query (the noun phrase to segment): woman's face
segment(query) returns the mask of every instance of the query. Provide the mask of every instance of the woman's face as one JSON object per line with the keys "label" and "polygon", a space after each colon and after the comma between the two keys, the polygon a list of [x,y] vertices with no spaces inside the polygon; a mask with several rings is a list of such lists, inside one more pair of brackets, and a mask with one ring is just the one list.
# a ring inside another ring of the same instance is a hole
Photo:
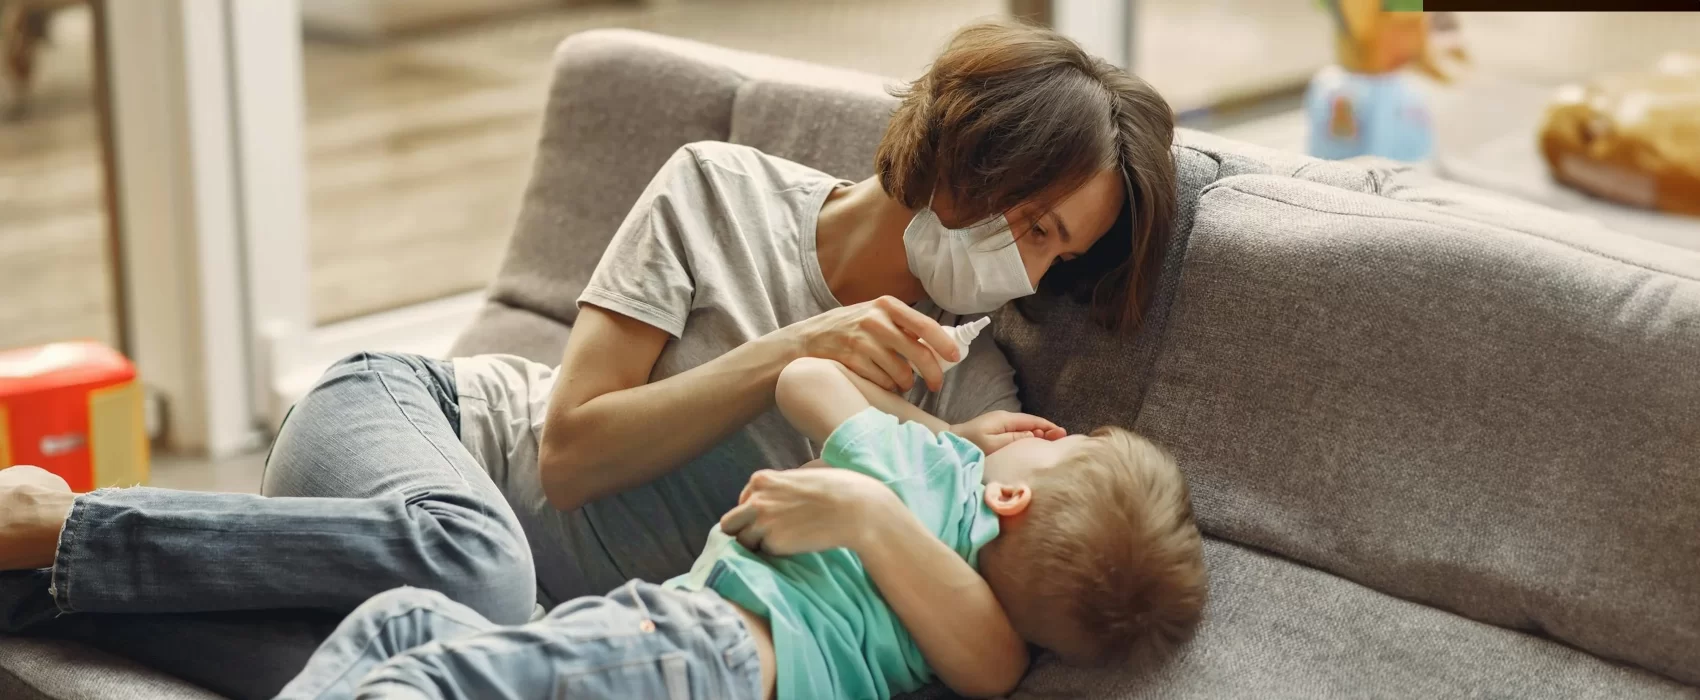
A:
{"label": "woman's face", "polygon": [[[1043,202],[1035,201],[1016,206],[1006,214],[1030,282],[1037,289],[1039,281],[1052,265],[1061,260],[1069,260],[1085,253],[1106,233],[1119,215],[1126,194],[1120,170],[1106,169],[1098,172],[1077,189],[1056,203],[1047,214],[1043,212]],[[951,228],[961,228],[974,223],[954,214],[948,195],[940,194],[933,199],[932,207],[942,223]]]}
{"label": "woman's face", "polygon": [[1030,281],[1036,289],[1039,281],[1052,265],[1061,260],[1070,260],[1085,253],[1108,231],[1120,213],[1125,195],[1123,180],[1119,170],[1107,169],[1099,172],[1045,213],[1038,202],[1021,205],[1010,211],[1007,216]]}

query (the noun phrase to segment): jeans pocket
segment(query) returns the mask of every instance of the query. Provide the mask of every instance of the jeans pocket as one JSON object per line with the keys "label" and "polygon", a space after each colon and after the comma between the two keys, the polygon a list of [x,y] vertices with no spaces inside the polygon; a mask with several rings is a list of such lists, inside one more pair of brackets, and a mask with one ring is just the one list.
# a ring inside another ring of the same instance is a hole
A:
{"label": "jeans pocket", "polygon": [[727,668],[736,673],[744,671],[754,665],[758,676],[760,662],[757,648],[753,638],[746,633],[743,638],[728,646],[723,653],[723,658]]}
{"label": "jeans pocket", "polygon": [[688,700],[692,697],[690,678],[690,658],[686,652],[676,651],[651,658],[604,666],[563,675],[553,697],[559,700],[583,698],[665,698],[669,700]]}

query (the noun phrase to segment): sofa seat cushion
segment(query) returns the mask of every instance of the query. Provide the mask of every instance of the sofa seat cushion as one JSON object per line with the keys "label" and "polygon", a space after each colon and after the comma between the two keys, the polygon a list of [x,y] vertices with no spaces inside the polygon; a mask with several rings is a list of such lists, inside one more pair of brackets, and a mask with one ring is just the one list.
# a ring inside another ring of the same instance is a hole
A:
{"label": "sofa seat cushion", "polygon": [[192,684],[80,644],[48,640],[0,637],[0,697],[9,700],[81,700],[91,698],[121,698],[125,700],[218,700],[220,696]]}
{"label": "sofa seat cushion", "polygon": [[1207,537],[1205,552],[1211,579],[1211,599],[1196,638],[1169,663],[1147,674],[1120,670],[1081,670],[1042,660],[1012,697],[1016,700],[1051,698],[1163,699],[1224,698],[1427,697],[1700,698],[1700,691],[1649,672],[1604,661],[1553,641],[1475,621],[1437,609],[1385,595],[1342,578],[1256,550]]}

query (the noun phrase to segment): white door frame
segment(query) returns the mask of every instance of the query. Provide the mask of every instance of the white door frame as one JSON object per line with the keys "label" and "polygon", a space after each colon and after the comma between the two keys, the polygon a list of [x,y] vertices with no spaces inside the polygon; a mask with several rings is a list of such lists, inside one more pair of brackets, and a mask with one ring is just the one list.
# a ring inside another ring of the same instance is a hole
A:
{"label": "white door frame", "polygon": [[356,350],[392,350],[441,355],[482,304],[482,293],[470,293],[316,328],[312,313],[306,140],[299,0],[102,0],[108,18],[107,51],[117,205],[130,349],[144,381],[164,399],[166,417],[162,442],[166,450],[229,455],[258,447],[287,409],[336,358]]}
{"label": "white door frame", "polygon": [[146,384],[164,399],[164,446],[176,450],[228,454],[252,447],[257,437],[251,406],[248,351],[238,219],[232,137],[228,115],[230,77],[225,52],[225,18],[222,0],[103,0],[109,31],[105,32],[116,205],[120,223],[119,260],[123,272],[128,348]]}

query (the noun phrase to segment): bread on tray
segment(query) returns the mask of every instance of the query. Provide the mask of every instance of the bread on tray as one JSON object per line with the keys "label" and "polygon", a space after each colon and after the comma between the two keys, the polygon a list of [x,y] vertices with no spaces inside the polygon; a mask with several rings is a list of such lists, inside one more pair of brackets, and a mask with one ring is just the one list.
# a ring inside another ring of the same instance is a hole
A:
{"label": "bread on tray", "polygon": [[1651,72],[1602,76],[1588,82],[1563,86],[1548,108],[1540,135],[1540,148],[1556,180],[1582,192],[1634,206],[1700,216],[1700,55],[1678,54],[1667,55]]}

